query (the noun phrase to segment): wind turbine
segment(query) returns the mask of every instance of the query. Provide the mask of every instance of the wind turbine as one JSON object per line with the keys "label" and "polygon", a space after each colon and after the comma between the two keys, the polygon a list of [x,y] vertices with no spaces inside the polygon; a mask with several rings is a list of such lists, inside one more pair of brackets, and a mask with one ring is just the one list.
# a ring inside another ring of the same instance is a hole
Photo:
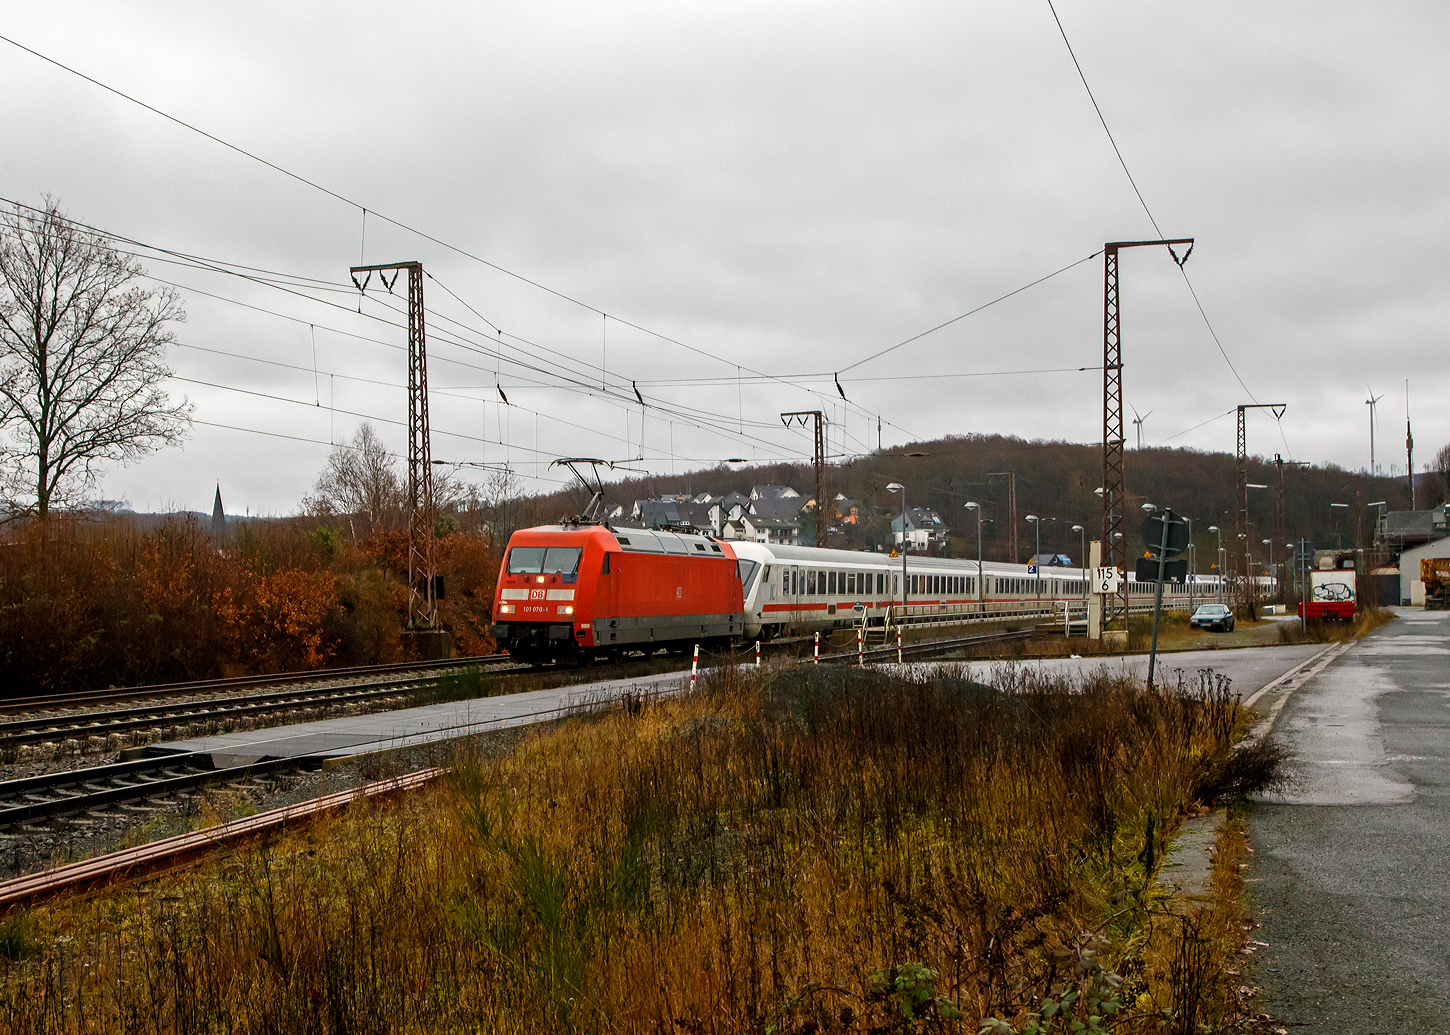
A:
{"label": "wind turbine", "polygon": [[1135,415],[1133,422],[1136,426],[1137,436],[1137,449],[1141,451],[1142,445],[1142,426],[1147,417],[1151,415],[1152,409],[1147,413],[1140,416],[1134,407],[1130,403],[1130,407],[1133,411]]}
{"label": "wind turbine", "polygon": [[1378,401],[1383,398],[1383,394],[1375,396],[1367,383],[1367,390],[1370,396],[1364,403],[1370,407],[1370,472],[1372,476],[1376,474],[1375,461],[1375,448],[1374,444],[1375,438],[1376,413]]}

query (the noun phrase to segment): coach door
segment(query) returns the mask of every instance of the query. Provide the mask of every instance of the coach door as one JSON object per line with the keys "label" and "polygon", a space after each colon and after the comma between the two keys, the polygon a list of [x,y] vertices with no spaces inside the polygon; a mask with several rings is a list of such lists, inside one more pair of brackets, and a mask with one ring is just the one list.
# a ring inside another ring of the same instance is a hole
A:
{"label": "coach door", "polygon": [[783,587],[785,600],[789,609],[788,613],[790,626],[794,626],[799,620],[799,615],[801,580],[801,572],[797,566],[791,566],[785,569]]}

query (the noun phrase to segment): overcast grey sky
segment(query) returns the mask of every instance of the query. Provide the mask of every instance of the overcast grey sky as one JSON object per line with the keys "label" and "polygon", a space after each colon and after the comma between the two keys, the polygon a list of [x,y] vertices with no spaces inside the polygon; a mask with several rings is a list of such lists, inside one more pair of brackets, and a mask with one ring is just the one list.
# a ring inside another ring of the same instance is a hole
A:
{"label": "overcast grey sky", "polygon": [[[544,489],[552,456],[637,457],[657,473],[727,458],[803,457],[810,441],[779,426],[779,411],[824,406],[833,419],[832,452],[849,453],[896,441],[978,431],[1096,442],[1101,430],[1102,258],[841,375],[851,406],[842,407],[831,373],[1118,241],[1155,236],[1086,96],[1046,2],[928,3],[295,4],[80,3],[54,0],[0,17],[0,33],[381,213],[588,305],[580,306],[389,224],[359,211],[2,43],[3,197],[34,204],[50,193],[70,217],[164,248],[345,285],[349,264],[420,258],[428,272],[433,453],[442,460],[513,464]],[[1367,384],[1382,394],[1377,460],[1404,472],[1405,379],[1409,378],[1419,466],[1450,438],[1446,352],[1450,141],[1445,122],[1450,10],[1438,3],[1113,3],[1058,0],[1058,11],[1120,148],[1164,234],[1198,238],[1186,271],[1247,391],[1217,349],[1176,266],[1157,248],[1123,255],[1124,395],[1146,417],[1144,442],[1233,450],[1233,407],[1251,399],[1289,404],[1281,429],[1266,415],[1250,419],[1250,450],[1358,468],[1368,464]],[[396,296],[316,291],[318,302],[256,282],[147,261],[151,273],[181,285],[188,314],[170,358],[199,422],[188,444],[107,476],[101,493],[143,509],[206,508],[218,480],[230,511],[293,512],[328,454],[367,413],[401,453],[406,369]]]}

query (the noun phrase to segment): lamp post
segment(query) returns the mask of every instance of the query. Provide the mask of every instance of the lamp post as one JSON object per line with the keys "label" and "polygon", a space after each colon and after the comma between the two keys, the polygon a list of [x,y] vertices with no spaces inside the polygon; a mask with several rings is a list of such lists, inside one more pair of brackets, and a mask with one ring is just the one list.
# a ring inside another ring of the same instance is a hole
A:
{"label": "lamp post", "polygon": [[1192,519],[1185,517],[1184,519],[1188,527],[1188,546],[1190,577],[1188,581],[1188,591],[1190,599],[1190,610],[1194,609],[1194,585],[1196,581],[1196,552],[1193,541],[1192,526]]}
{"label": "lamp post", "polygon": [[979,604],[984,600],[984,587],[982,567],[982,551],[981,510],[980,505],[974,501],[965,503],[964,508],[973,511],[976,517],[978,550],[977,555],[977,585]]}
{"label": "lamp post", "polygon": [[1223,551],[1221,541],[1221,531],[1219,526],[1211,525],[1208,530],[1215,533],[1217,543],[1216,566],[1218,573],[1216,599],[1222,604],[1224,575],[1223,562]]}
{"label": "lamp post", "polygon": [[901,494],[901,517],[902,521],[901,538],[902,573],[902,584],[901,588],[902,598],[902,616],[904,620],[907,603],[907,582],[906,551],[907,537],[906,504],[905,487],[899,483],[893,482],[887,485],[888,491]]}
{"label": "lamp post", "polygon": [[1040,609],[1041,601],[1040,542],[1040,520],[1037,515],[1030,514],[1024,519],[1033,524],[1036,531],[1034,561],[1033,565],[1038,609]]}
{"label": "lamp post", "polygon": [[[1349,504],[1345,503],[1332,503],[1329,504],[1332,512],[1336,509],[1349,509]],[[1340,533],[1335,531],[1337,547],[1342,549],[1342,537]],[[1333,513],[1331,513],[1331,518],[1333,517]]]}
{"label": "lamp post", "polygon": [[[1281,602],[1287,604],[1287,590],[1281,583],[1280,592],[1280,596]],[[1292,561],[1296,547],[1294,543],[1289,542],[1284,544],[1286,548],[1290,551],[1290,556]],[[1295,574],[1291,567],[1291,583],[1295,578]]]}
{"label": "lamp post", "polygon": [[1085,540],[1085,528],[1081,525],[1074,525],[1071,530],[1080,532],[1080,567],[1083,589],[1083,600],[1085,609],[1088,603],[1088,579],[1086,565],[1087,558]]}

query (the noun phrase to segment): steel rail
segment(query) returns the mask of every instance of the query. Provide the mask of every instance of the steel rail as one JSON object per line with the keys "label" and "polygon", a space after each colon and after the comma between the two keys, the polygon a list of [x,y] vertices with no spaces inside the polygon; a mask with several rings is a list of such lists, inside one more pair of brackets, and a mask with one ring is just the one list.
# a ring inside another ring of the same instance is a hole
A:
{"label": "steel rail", "polygon": [[101,712],[79,712],[0,723],[0,754],[10,747],[68,736],[102,735],[175,723],[204,721],[240,717],[287,709],[294,706],[324,703],[342,704],[396,695],[400,691],[425,689],[438,685],[435,678],[383,680],[260,694],[206,699]]}
{"label": "steel rail", "polygon": [[303,823],[354,803],[420,787],[442,775],[444,769],[428,768],[400,777],[374,782],[354,790],[343,791],[113,853],[0,882],[0,914],[67,892],[84,892],[102,888],[121,881],[157,875],[175,869],[221,850],[237,847],[284,828]]}
{"label": "steel rail", "polygon": [[[1035,630],[1022,630],[1011,632],[995,633],[928,641],[902,645],[899,652],[902,656],[940,653],[964,647],[993,643],[1027,640],[1033,636]],[[852,651],[821,656],[821,662],[849,662],[859,658],[864,661],[895,660],[899,649],[894,646],[872,648],[861,652]]]}
{"label": "steel rail", "polygon": [[[7,800],[19,803],[0,806],[0,830],[66,813],[80,812],[192,790],[209,783],[235,781],[315,765],[315,760],[284,758],[214,769],[209,754],[189,752],[0,783],[0,803]],[[100,783],[112,783],[109,787],[94,786]],[[80,787],[81,793],[66,793]],[[151,773],[164,774],[152,778]]]}
{"label": "steel rail", "polygon": [[115,687],[102,690],[0,699],[0,715],[54,708],[67,708],[85,704],[181,695],[247,687],[276,685],[373,675],[511,663],[513,659],[507,653],[472,657],[300,671],[132,687]]}

